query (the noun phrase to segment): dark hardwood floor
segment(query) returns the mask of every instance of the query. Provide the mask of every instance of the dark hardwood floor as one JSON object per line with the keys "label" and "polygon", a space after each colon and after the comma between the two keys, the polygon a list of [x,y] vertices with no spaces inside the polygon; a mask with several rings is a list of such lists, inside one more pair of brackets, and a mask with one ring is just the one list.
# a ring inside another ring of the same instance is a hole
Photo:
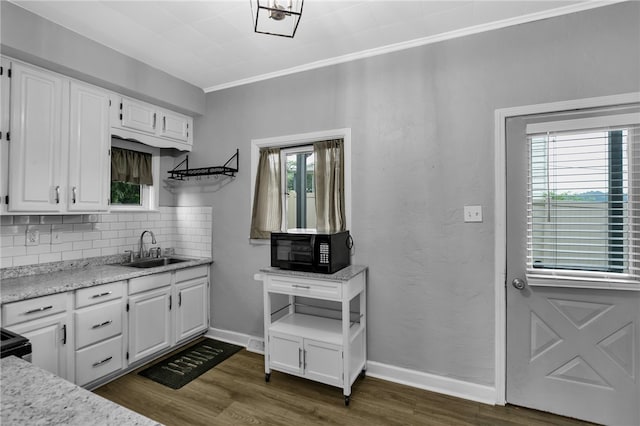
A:
{"label": "dark hardwood floor", "polygon": [[97,389],[95,393],[166,425],[354,425],[584,425],[580,421],[514,406],[491,406],[397,384],[370,377],[357,380],[353,387],[350,406],[345,407],[341,389],[273,371],[269,384],[265,382],[263,356],[242,350],[180,389],[174,390],[137,374],[139,369]]}

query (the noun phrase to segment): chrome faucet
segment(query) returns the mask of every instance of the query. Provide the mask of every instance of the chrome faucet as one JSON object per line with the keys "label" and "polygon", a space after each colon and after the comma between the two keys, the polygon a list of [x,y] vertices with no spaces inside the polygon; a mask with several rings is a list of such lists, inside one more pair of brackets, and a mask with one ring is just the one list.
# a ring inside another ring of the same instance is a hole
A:
{"label": "chrome faucet", "polygon": [[156,244],[157,242],[155,236],[153,232],[149,230],[144,230],[146,231],[143,231],[140,237],[139,248],[139,258],[143,258],[143,253],[144,255],[143,249],[144,245],[143,238],[145,234],[145,233],[149,233],[151,235],[152,239],[151,244]]}

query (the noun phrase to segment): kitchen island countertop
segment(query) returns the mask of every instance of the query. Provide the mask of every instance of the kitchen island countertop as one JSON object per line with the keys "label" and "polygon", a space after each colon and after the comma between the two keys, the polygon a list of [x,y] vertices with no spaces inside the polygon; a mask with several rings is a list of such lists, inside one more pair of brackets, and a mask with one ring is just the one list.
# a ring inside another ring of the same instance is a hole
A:
{"label": "kitchen island countertop", "polygon": [[51,425],[58,424],[83,426],[88,425],[115,425],[148,426],[161,424],[92,393],[68,381],[14,356],[10,356],[0,359],[1,390],[0,421],[3,425]]}

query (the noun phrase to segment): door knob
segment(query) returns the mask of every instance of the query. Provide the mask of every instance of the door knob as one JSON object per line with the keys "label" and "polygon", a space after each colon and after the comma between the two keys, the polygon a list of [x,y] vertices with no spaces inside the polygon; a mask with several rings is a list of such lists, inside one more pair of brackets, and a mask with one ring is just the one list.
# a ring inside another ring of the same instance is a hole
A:
{"label": "door knob", "polygon": [[519,290],[523,290],[526,284],[524,280],[520,278],[514,278],[512,282],[513,287]]}

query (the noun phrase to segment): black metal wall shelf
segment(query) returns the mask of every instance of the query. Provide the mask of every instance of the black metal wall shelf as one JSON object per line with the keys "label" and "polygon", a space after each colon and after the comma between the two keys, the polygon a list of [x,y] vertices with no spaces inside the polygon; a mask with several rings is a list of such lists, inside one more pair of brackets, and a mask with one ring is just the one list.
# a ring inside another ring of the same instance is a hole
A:
{"label": "black metal wall shelf", "polygon": [[[222,175],[232,177],[234,178],[239,169],[239,149],[237,149],[235,154],[222,166],[217,166],[197,168],[189,169],[188,156],[172,170],[168,171],[169,175],[169,179],[178,180],[187,180],[191,177],[197,177],[217,175]],[[229,166],[235,162],[235,168]],[[178,170],[182,165],[184,168]]]}

